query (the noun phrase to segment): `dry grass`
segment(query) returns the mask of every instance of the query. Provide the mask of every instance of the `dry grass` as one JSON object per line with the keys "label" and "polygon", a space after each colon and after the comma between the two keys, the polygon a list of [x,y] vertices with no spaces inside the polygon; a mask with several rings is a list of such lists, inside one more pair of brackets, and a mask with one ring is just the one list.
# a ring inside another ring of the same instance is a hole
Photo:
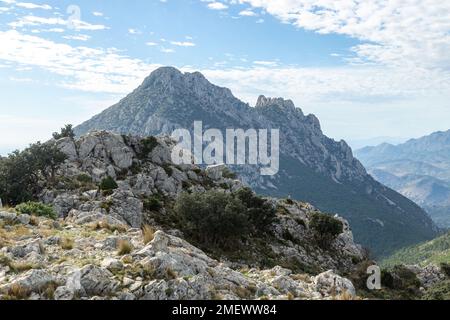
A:
{"label": "dry grass", "polygon": [[22,261],[14,261],[11,259],[1,254],[0,259],[0,265],[3,265],[9,267],[12,272],[17,273],[21,273],[32,269],[36,269],[40,268],[40,266],[36,264],[30,262]]}
{"label": "dry grass", "polygon": [[28,298],[29,296],[29,291],[25,288],[19,284],[12,284],[9,289],[7,294],[10,299],[15,300],[23,300]]}
{"label": "dry grass", "polygon": [[42,292],[46,299],[50,300],[54,300],[54,294],[56,290],[57,286],[57,284],[55,283],[51,283],[46,286],[46,287]]}
{"label": "dry grass", "polygon": [[63,250],[72,250],[74,247],[74,240],[72,238],[66,237],[62,237],[60,241],[60,245]]}
{"label": "dry grass", "polygon": [[343,300],[347,301],[350,300],[354,300],[354,298],[346,289],[345,291],[341,293],[337,296],[336,295],[335,300]]}
{"label": "dry grass", "polygon": [[119,233],[123,233],[127,232],[128,228],[124,225],[113,225],[109,224],[107,220],[101,220],[103,221],[98,221],[94,223],[91,225],[91,229],[95,231],[104,230],[106,230],[112,232],[118,231]]}
{"label": "dry grass", "polygon": [[118,241],[118,250],[117,254],[121,256],[132,253],[133,247],[130,241],[121,239],[123,240],[121,240]]}
{"label": "dry grass", "polygon": [[31,233],[30,229],[24,226],[16,226],[11,232],[14,238],[18,238],[27,236],[31,235]]}
{"label": "dry grass", "polygon": [[154,240],[155,233],[155,229],[152,227],[148,225],[146,225],[142,228],[143,240],[144,244],[147,244]]}
{"label": "dry grass", "polygon": [[290,276],[293,280],[298,281],[307,282],[305,283],[310,283],[311,281],[311,277],[309,275],[305,274],[295,274]]}
{"label": "dry grass", "polygon": [[166,279],[169,280],[173,280],[177,278],[177,275],[175,271],[170,268],[167,268],[165,271],[166,275]]}
{"label": "dry grass", "polygon": [[125,255],[125,256],[121,258],[121,261],[125,264],[131,264],[133,263],[133,259],[131,255]]}
{"label": "dry grass", "polygon": [[35,226],[39,226],[40,222],[39,217],[32,215],[30,218],[30,225]]}
{"label": "dry grass", "polygon": [[294,300],[295,298],[294,294],[293,294],[290,292],[288,292],[287,297],[288,300]]}
{"label": "dry grass", "polygon": [[247,300],[250,299],[252,294],[250,290],[246,288],[242,287],[235,287],[234,290],[233,290],[236,295],[241,299]]}

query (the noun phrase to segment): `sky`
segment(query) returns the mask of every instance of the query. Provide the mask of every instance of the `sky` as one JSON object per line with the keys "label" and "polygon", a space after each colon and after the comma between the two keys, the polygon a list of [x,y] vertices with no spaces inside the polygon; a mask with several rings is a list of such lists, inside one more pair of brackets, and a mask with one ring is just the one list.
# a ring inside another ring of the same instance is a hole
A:
{"label": "sky", "polygon": [[212,83],[230,88],[236,97],[254,106],[259,95],[289,98],[306,113],[313,113],[319,117],[324,133],[337,140],[344,139],[356,146],[371,141],[399,141],[450,128],[450,1],[434,0],[222,0],[158,0],[40,1],[0,0],[0,154],[5,154],[39,140],[45,140],[66,123],[78,124],[117,102],[133,90],[156,68],[167,65],[174,66],[185,72],[201,71]]}

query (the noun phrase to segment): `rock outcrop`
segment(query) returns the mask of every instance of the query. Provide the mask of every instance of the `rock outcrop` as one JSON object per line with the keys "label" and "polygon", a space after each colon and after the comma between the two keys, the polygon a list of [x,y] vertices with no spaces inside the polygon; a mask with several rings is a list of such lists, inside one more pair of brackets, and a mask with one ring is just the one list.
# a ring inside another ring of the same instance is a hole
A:
{"label": "rock outcrop", "polygon": [[[211,189],[229,193],[244,186],[239,180],[227,178],[226,167],[220,166],[203,170],[194,165],[176,166],[170,162],[170,152],[175,142],[166,138],[142,138],[123,136],[106,132],[93,132],[77,140],[64,138],[55,142],[69,158],[57,169],[56,181],[49,185],[42,181],[41,201],[53,206],[58,212],[59,220],[18,214],[13,209],[0,211],[0,299],[119,299],[124,300],[169,299],[356,299],[356,292],[351,282],[342,276],[354,269],[357,263],[365,259],[363,250],[353,242],[353,236],[347,221],[339,217],[344,227],[343,232],[326,248],[320,247],[313,238],[309,225],[312,216],[318,212],[312,205],[291,200],[267,199],[277,211],[277,218],[271,227],[272,238],[264,248],[266,256],[251,242],[243,244],[246,251],[255,253],[255,257],[242,257],[237,260],[207,252],[187,242],[181,231],[173,228],[167,220],[169,207],[149,208],[148,199],[164,199],[164,204],[171,203],[181,192],[204,192]],[[117,187],[100,190],[99,185],[106,178],[115,180]],[[141,228],[148,224],[155,232],[145,242]]]}

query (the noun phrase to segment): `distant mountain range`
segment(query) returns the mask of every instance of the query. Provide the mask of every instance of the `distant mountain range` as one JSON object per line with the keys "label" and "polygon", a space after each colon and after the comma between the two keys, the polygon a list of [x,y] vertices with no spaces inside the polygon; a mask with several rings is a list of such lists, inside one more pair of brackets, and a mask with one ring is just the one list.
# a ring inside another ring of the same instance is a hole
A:
{"label": "distant mountain range", "polygon": [[343,141],[335,141],[325,136],[322,132],[319,120],[313,115],[306,115],[289,100],[260,97],[255,107],[251,107],[233,96],[231,90],[213,85],[200,73],[182,73],[175,68],[165,67],[155,71],[134,91],[115,105],[75,128],[77,136],[93,130],[106,130],[124,134],[132,134],[142,136],[170,134],[177,128],[187,128],[192,129],[194,121],[203,121],[205,128],[280,129],[280,171],[275,177],[262,177],[256,167],[247,166],[234,168],[246,183],[259,193],[279,197],[288,197],[309,202],[323,211],[331,213],[338,213],[349,220],[354,232],[356,241],[371,249],[378,256],[385,256],[400,248],[434,238],[437,233],[437,228],[427,214],[417,205],[405,197],[374,180],[366,171],[362,164],[353,156],[351,148]]}
{"label": "distant mountain range", "polygon": [[399,192],[414,201],[428,211],[437,224],[445,228],[450,228],[450,130],[445,132],[437,132],[419,139],[414,139],[399,145],[384,144],[374,147],[367,147],[356,151],[356,155],[376,179]]}

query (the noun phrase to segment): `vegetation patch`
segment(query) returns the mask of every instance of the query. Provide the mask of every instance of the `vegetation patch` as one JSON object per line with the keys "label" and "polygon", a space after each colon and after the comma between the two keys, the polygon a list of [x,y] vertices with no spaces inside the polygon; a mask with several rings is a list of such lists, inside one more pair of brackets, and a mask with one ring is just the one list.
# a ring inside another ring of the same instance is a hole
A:
{"label": "vegetation patch", "polygon": [[57,219],[57,214],[53,208],[52,206],[43,204],[44,203],[36,202],[25,202],[27,203],[23,203],[16,206],[16,211],[23,214],[33,215],[41,217],[45,217],[53,219]]}
{"label": "vegetation patch", "polygon": [[116,182],[112,177],[108,176],[102,180],[99,186],[100,190],[105,191],[112,191],[118,188],[118,186]]}
{"label": "vegetation patch", "polygon": [[319,212],[315,212],[312,216],[309,225],[310,228],[313,232],[314,237],[322,248],[327,248],[333,240],[334,241],[343,231],[343,223],[339,220],[335,218],[330,215]]}
{"label": "vegetation patch", "polygon": [[141,141],[141,150],[138,154],[138,158],[142,160],[147,158],[148,156],[159,144],[156,138],[152,136],[146,138]]}

